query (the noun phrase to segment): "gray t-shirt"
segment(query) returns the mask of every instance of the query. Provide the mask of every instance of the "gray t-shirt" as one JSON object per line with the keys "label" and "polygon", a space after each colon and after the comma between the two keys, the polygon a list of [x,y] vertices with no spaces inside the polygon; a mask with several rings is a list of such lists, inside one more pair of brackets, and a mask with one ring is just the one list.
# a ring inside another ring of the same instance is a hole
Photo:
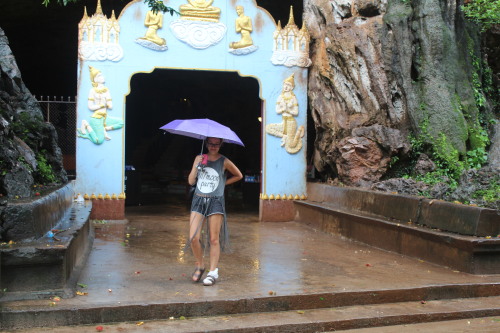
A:
{"label": "gray t-shirt", "polygon": [[225,158],[222,154],[221,157],[214,162],[208,161],[207,165],[203,169],[198,171],[198,178],[195,193],[196,195],[212,197],[222,197],[224,193],[226,179],[226,175],[224,171],[224,164]]}

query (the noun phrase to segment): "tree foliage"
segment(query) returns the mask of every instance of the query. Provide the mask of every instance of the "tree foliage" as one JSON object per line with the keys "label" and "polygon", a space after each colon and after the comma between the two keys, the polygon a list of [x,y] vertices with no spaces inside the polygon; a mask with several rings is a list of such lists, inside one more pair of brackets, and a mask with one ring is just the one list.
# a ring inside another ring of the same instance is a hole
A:
{"label": "tree foliage", "polygon": [[[151,10],[155,13],[160,12],[164,12],[162,13],[169,12],[172,16],[174,13],[178,14],[178,12],[174,9],[165,5],[162,0],[144,0],[145,3],[147,3]],[[74,3],[80,1],[78,0],[53,0],[55,1],[59,4],[65,6],[70,3]],[[43,0],[42,3],[44,6],[48,6],[50,4],[51,0]]]}
{"label": "tree foliage", "polygon": [[485,30],[496,24],[500,24],[500,0],[471,0],[462,7],[464,13],[466,17],[480,24],[483,28]]}

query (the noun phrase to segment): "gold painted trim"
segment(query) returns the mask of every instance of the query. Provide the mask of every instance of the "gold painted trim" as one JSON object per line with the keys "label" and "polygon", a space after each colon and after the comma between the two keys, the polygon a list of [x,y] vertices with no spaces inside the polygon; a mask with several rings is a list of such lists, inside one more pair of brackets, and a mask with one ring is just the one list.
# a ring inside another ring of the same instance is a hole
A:
{"label": "gold painted trim", "polygon": [[307,195],[305,194],[301,194],[300,196],[297,194],[275,194],[277,195],[271,194],[269,195],[265,193],[260,193],[259,198],[261,200],[307,200]]}
{"label": "gold painted trim", "polygon": [[85,195],[84,193],[84,199],[87,200],[123,200],[126,198],[125,193],[121,192],[123,193],[118,194],[112,193],[111,195],[107,193],[103,196],[102,194],[98,194],[97,196],[93,193],[90,195],[86,193]]}

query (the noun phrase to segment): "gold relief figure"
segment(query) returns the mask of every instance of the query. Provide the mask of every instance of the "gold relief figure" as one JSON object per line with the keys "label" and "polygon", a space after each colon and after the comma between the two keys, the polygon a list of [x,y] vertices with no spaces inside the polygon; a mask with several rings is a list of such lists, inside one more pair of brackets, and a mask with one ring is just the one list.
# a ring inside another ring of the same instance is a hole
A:
{"label": "gold relief figure", "polygon": [[88,103],[88,108],[93,112],[91,118],[88,120],[82,120],[81,128],[77,128],[77,136],[83,138],[88,139],[95,144],[102,144],[105,140],[109,140],[112,138],[108,135],[108,131],[119,129],[123,127],[124,123],[122,119],[107,116],[107,109],[112,109],[112,102],[111,95],[108,88],[104,85],[105,79],[101,71],[89,65],[90,76],[92,87],[89,92]]}
{"label": "gold relief figure", "polygon": [[235,21],[235,26],[236,32],[241,34],[241,40],[237,42],[230,43],[230,48],[235,49],[247,47],[253,45],[253,41],[250,35],[253,29],[252,26],[252,22],[250,17],[244,15],[244,10],[243,6],[236,6],[236,10],[238,17]]}
{"label": "gold relief figure", "polygon": [[294,81],[294,76],[293,73],[290,77],[284,80],[282,92],[278,98],[276,105],[276,112],[282,115],[282,123],[273,124],[269,124],[265,127],[267,133],[277,137],[281,137],[281,146],[284,146],[287,152],[292,154],[298,152],[302,147],[302,137],[304,136],[305,130],[304,126],[297,126],[297,123],[294,117],[298,116],[298,103],[297,98],[293,92],[295,84]]}
{"label": "gold relief figure", "polygon": [[147,28],[148,26],[145,36],[141,38],[147,40],[156,44],[162,46],[166,45],[166,40],[162,38],[157,35],[157,30],[162,28],[163,24],[163,13],[157,12],[156,14],[152,11],[148,11],[145,20],[144,24]]}
{"label": "gold relief figure", "polygon": [[189,4],[184,4],[179,7],[181,16],[184,19],[190,20],[201,21],[218,22],[219,20],[221,11],[220,8],[215,7],[211,6],[214,0],[187,0]]}

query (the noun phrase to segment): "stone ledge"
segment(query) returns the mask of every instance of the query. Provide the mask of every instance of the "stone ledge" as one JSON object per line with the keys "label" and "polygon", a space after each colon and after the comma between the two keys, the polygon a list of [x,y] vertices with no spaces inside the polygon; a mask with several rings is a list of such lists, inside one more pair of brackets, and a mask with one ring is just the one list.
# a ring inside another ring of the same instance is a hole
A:
{"label": "stone ledge", "polygon": [[72,291],[76,285],[76,280],[90,252],[93,241],[93,231],[89,218],[92,207],[91,202],[84,204],[73,203],[67,219],[56,225],[57,229],[65,231],[56,234],[54,238],[42,237],[34,241],[13,243],[10,247],[1,249],[1,271],[0,288],[8,290],[0,299],[3,301],[12,300],[45,298],[53,296],[69,297],[74,295]]}
{"label": "stone ledge", "polygon": [[500,232],[500,212],[492,209],[463,205],[437,200],[432,200],[422,197],[386,193],[351,187],[339,187],[317,183],[308,183],[308,201],[318,203],[336,209],[352,212],[363,215],[377,217],[403,223],[411,222],[442,230],[469,236],[497,236]]}
{"label": "stone ledge", "polygon": [[[462,235],[438,229],[432,229],[418,224],[412,221],[419,221],[421,201],[425,201],[423,205],[433,206],[430,200],[408,196],[398,196],[352,188],[342,188],[320,184],[309,185],[309,201],[295,201],[296,215],[295,220],[304,223],[328,233],[342,236],[380,248],[473,274],[500,274],[500,238],[487,238],[468,235]],[[457,213],[452,209],[459,205],[437,205],[439,214],[426,214],[426,222],[438,217],[444,218],[443,207],[448,207],[450,216],[468,216],[460,208]],[[485,212],[482,208],[470,207],[473,212]],[[374,207],[374,211],[362,211],[370,206]],[[486,222],[491,220],[485,219],[483,230],[488,230]],[[334,197],[336,201],[319,202],[318,200],[332,200]],[[476,220],[481,218],[481,214],[475,214]],[[383,216],[385,210],[387,215]]]}
{"label": "stone ledge", "polygon": [[20,200],[17,202],[10,203],[3,209],[1,225],[5,231],[5,241],[11,240],[16,242],[24,240],[40,238],[49,230],[55,226],[62,218],[63,220],[73,201],[73,185],[69,183],[46,195],[27,202]]}

